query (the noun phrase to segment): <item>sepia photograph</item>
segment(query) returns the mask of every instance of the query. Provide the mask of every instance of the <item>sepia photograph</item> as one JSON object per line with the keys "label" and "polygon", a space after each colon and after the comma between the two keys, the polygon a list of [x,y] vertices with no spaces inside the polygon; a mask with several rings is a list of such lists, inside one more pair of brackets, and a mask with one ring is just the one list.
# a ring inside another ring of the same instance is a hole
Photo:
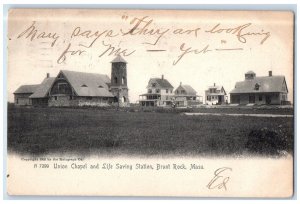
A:
{"label": "sepia photograph", "polygon": [[[169,196],[202,197],[238,197],[285,198],[293,196],[294,118],[294,13],[290,11],[155,10],[63,9],[9,9],[8,14],[7,52],[8,56],[7,84],[7,190],[9,195],[70,195],[101,196]],[[276,185],[276,189],[266,187]]]}

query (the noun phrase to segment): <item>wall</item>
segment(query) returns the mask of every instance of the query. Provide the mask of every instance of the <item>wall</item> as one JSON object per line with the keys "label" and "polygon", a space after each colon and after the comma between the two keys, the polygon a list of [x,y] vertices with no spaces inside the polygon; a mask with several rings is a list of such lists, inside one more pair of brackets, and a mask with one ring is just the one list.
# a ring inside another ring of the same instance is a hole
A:
{"label": "wall", "polygon": [[14,97],[14,101],[15,105],[29,105],[33,104],[31,103],[31,99],[28,97],[33,94],[31,93],[27,93],[29,94],[24,93],[26,94],[15,94]]}
{"label": "wall", "polygon": [[[270,106],[271,105],[279,105],[281,104],[281,100],[282,94],[278,93],[260,93],[262,94],[254,94],[255,96],[255,104],[260,105],[268,104],[267,103],[267,96],[269,96],[271,100]],[[234,94],[235,95],[239,95],[240,97],[240,102],[239,104],[245,105],[249,104],[249,95],[251,94]],[[232,94],[230,95],[231,99],[231,103],[236,103],[236,101],[233,101],[232,98],[233,94]],[[260,95],[262,96],[262,100],[260,101],[259,102],[259,97]]]}
{"label": "wall", "polygon": [[103,97],[94,97],[88,98],[90,97],[75,97],[71,99],[70,100],[70,96],[57,96],[57,100],[55,100],[55,96],[52,96],[49,100],[49,106],[57,106],[61,107],[74,106],[108,106],[112,104],[113,100],[113,98]]}
{"label": "wall", "polygon": [[[112,95],[113,95],[118,98],[120,99],[120,106],[129,106],[130,100],[129,102],[128,89],[126,88],[111,88],[111,91]],[[123,96],[124,98],[125,96],[125,102],[124,100]]]}
{"label": "wall", "polygon": [[35,106],[48,106],[48,104],[49,98],[32,98],[31,101],[32,101],[32,105]]}

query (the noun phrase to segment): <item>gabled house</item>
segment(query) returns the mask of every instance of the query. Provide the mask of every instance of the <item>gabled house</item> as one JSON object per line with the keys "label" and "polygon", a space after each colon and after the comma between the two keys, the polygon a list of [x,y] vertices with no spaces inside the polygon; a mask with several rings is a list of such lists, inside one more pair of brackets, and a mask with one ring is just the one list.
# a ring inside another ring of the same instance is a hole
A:
{"label": "gabled house", "polygon": [[269,71],[269,76],[257,77],[253,71],[250,71],[245,74],[245,80],[236,83],[234,89],[230,93],[230,97],[231,103],[236,104],[275,104],[273,105],[288,104],[288,97],[287,99],[288,90],[285,78],[284,76],[273,76],[271,71]]}
{"label": "gabled house", "polygon": [[18,88],[13,94],[14,94],[14,104],[19,106],[32,105],[32,102],[30,98],[29,97],[36,91],[39,86],[38,84],[34,85],[23,85]]}
{"label": "gabled house", "polygon": [[167,79],[164,78],[163,74],[161,78],[151,78],[148,83],[147,88],[147,93],[143,94],[138,97],[140,97],[139,104],[142,106],[171,106],[174,99],[174,95],[173,90],[174,88]]}
{"label": "gabled house", "polygon": [[227,97],[226,91],[225,90],[223,86],[217,86],[214,82],[214,84],[213,86],[209,86],[207,90],[205,92],[205,98],[206,104],[210,105],[223,104],[228,102]]}
{"label": "gabled house", "polygon": [[175,103],[177,107],[184,107],[193,106],[201,104],[200,97],[201,96],[198,96],[196,91],[189,85],[183,85],[180,81],[180,84],[176,90],[175,91]]}

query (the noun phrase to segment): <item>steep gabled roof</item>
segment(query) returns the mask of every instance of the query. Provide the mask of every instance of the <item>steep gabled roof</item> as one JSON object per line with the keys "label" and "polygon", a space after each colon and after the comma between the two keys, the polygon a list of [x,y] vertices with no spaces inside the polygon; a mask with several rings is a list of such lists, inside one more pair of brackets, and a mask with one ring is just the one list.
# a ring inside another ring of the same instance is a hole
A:
{"label": "steep gabled roof", "polygon": [[[209,92],[209,89],[215,88],[217,91],[221,91],[223,89],[224,90],[224,94],[227,95],[225,90],[223,86],[219,86],[213,85],[214,86],[209,86],[207,91],[206,89],[206,92]],[[210,93],[210,95],[215,95],[212,93]]]}
{"label": "steep gabled roof", "polygon": [[41,84],[39,85],[38,86],[36,90],[33,94],[28,97],[31,98],[42,98],[46,97],[55,79],[55,77],[48,77],[50,78],[45,78]]}
{"label": "steep gabled roof", "polygon": [[186,95],[195,95],[198,93],[189,85],[179,85],[179,86],[176,90],[180,88],[184,89],[186,92],[185,96]]}
{"label": "steep gabled roof", "polygon": [[151,86],[152,83],[157,83],[160,88],[168,89],[172,89],[174,88],[167,79],[157,78],[151,78],[148,83],[148,87]]}
{"label": "steep gabled roof", "polygon": [[[235,88],[229,93],[255,93],[274,92],[284,92],[282,88],[283,88],[283,85],[286,86],[285,77],[283,76],[266,76],[262,77],[255,77],[254,79],[241,81],[236,83]],[[255,87],[257,83],[259,87],[259,89],[255,91]]]}
{"label": "steep gabled roof", "polygon": [[38,87],[40,85],[36,84],[38,85],[23,85],[18,88],[14,93],[15,94],[34,93]]}
{"label": "steep gabled roof", "polygon": [[110,78],[106,75],[99,74],[93,73],[88,73],[71,71],[65,70],[61,70],[61,72],[66,78],[66,79],[70,84],[71,85],[78,96],[91,96],[98,97],[96,96],[109,97],[113,97],[112,93],[109,90],[108,84],[110,83]]}

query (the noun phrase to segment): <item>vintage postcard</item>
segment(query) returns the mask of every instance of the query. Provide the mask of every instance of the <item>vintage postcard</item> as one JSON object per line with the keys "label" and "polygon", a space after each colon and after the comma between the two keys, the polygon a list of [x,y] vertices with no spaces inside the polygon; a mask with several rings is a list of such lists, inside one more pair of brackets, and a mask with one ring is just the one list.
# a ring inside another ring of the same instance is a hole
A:
{"label": "vintage postcard", "polygon": [[168,196],[201,197],[240,197],[285,198],[293,196],[294,120],[294,82],[294,14],[289,11],[212,11],[190,10],[116,10],[94,9],[10,9],[8,17],[8,56],[7,79],[8,110],[7,141],[8,148],[7,165],[7,190],[9,195],[73,195],[96,196]]}

